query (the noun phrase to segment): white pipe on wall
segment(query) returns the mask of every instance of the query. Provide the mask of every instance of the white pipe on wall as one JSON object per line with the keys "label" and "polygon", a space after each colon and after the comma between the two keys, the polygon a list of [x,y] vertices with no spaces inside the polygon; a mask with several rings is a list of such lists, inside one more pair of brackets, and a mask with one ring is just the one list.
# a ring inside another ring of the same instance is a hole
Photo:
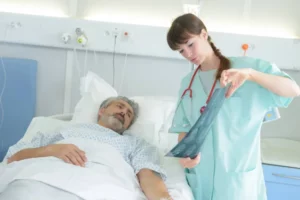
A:
{"label": "white pipe on wall", "polygon": [[72,81],[74,61],[74,52],[69,50],[67,52],[67,57],[65,75],[65,81],[64,98],[64,102],[63,113],[66,114],[70,113],[71,112],[72,94]]}

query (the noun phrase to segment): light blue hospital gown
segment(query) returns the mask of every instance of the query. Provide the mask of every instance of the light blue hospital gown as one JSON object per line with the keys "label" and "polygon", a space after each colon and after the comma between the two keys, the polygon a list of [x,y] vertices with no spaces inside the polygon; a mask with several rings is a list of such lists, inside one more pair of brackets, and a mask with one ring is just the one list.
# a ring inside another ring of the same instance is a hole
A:
{"label": "light blue hospital gown", "polygon": [[120,135],[110,129],[101,126],[97,124],[77,124],[70,127],[54,133],[43,133],[39,132],[36,136],[32,138],[31,142],[26,142],[20,141],[16,144],[10,147],[7,154],[5,158],[6,159],[21,150],[28,148],[36,148],[56,143],[60,141],[65,139],[76,138],[89,139],[101,143],[105,143],[110,145],[117,149],[123,157],[126,162],[131,165],[134,170],[136,174],[143,168],[150,169],[157,173],[165,180],[166,176],[164,171],[161,167],[159,154],[157,148],[141,139],[130,135]]}

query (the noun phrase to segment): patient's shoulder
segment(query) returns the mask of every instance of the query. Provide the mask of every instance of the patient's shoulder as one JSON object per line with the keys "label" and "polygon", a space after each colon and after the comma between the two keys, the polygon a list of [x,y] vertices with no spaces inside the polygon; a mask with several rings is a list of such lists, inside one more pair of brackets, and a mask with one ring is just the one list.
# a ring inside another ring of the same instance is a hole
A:
{"label": "patient's shoulder", "polygon": [[127,138],[128,138],[136,143],[136,145],[152,146],[154,147],[154,145],[153,145],[144,139],[144,138],[133,135],[126,133],[128,134],[122,135]]}

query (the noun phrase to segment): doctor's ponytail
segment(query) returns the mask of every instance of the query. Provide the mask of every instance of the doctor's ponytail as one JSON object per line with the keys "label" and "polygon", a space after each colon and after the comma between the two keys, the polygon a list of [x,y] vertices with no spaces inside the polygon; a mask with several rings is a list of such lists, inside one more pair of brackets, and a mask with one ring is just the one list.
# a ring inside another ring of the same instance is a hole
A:
{"label": "doctor's ponytail", "polygon": [[230,60],[224,56],[222,54],[218,48],[216,47],[212,41],[210,36],[208,36],[208,41],[210,44],[215,54],[220,60],[220,66],[216,74],[216,78],[218,81],[221,77],[222,72],[225,70],[231,69],[230,68]]}

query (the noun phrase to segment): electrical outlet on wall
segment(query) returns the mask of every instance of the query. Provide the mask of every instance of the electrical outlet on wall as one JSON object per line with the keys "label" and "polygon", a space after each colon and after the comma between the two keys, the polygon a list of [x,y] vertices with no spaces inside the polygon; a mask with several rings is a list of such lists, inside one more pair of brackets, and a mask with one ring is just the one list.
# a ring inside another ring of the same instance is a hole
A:
{"label": "electrical outlet on wall", "polygon": [[119,36],[120,32],[118,28],[116,28],[112,31],[112,35],[116,37]]}

